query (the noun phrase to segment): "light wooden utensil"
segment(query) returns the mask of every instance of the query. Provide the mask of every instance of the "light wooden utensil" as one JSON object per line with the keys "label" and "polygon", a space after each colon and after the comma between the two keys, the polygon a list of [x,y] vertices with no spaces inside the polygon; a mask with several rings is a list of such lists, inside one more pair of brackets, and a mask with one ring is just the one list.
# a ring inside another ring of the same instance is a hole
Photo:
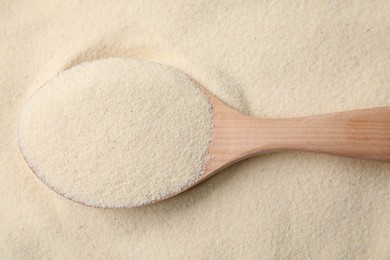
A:
{"label": "light wooden utensil", "polygon": [[357,158],[390,162],[390,107],[372,108],[312,116],[303,117],[272,119],[258,118],[245,115],[229,107],[205,89],[213,106],[213,123],[212,140],[209,150],[210,160],[200,180],[201,181],[209,177],[219,170],[236,162],[255,155],[277,151],[292,150],[316,152]]}
{"label": "light wooden utensil", "polygon": [[[249,157],[265,153],[287,150],[309,151],[365,159],[384,161],[390,162],[390,107],[374,108],[357,110],[314,116],[274,119],[258,118],[245,115],[226,105],[216,97],[198,84],[207,96],[212,104],[213,119],[212,140],[209,147],[208,154],[210,159],[206,165],[203,173],[193,186],[203,181],[220,170],[234,163]],[[161,199],[166,199],[184,191],[190,187],[186,186],[180,191],[171,194]]]}

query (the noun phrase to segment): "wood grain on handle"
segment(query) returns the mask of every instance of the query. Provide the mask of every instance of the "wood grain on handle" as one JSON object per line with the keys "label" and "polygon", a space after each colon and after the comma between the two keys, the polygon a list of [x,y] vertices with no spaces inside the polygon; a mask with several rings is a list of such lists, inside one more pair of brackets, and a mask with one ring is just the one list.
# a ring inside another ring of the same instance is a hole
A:
{"label": "wood grain on handle", "polygon": [[263,121],[264,127],[273,130],[273,144],[275,149],[296,150],[303,150],[358,158],[390,161],[390,108],[372,108],[321,115],[287,119],[276,119]]}
{"label": "wood grain on handle", "polygon": [[210,98],[213,104],[214,124],[212,142],[209,148],[211,159],[202,177],[206,178],[216,171],[245,158],[258,154],[284,150],[292,150],[309,151],[351,157],[384,161],[390,162],[390,107],[376,108],[349,111],[313,116],[276,119],[268,119],[252,117],[244,115],[227,106],[211,94]]}

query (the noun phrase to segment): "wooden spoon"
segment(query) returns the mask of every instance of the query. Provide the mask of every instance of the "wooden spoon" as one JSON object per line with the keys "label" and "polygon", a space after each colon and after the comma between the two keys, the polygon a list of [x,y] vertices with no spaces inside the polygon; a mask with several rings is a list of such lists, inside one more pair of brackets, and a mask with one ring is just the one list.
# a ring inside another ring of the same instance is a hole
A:
{"label": "wooden spoon", "polygon": [[201,181],[211,176],[217,171],[245,158],[260,154],[285,150],[308,151],[357,158],[390,162],[390,107],[384,107],[356,110],[312,116],[303,117],[272,119],[258,118],[245,115],[229,107],[205,89],[205,91],[213,105],[213,121],[212,142],[209,148],[210,160],[200,180]]}
{"label": "wooden spoon", "polygon": [[[198,84],[207,96],[212,105],[213,119],[212,140],[208,150],[210,160],[206,164],[205,169],[194,185],[208,178],[218,171],[240,160],[259,154],[285,150],[295,150],[317,152],[343,156],[385,161],[390,162],[390,107],[375,108],[358,110],[314,116],[276,119],[268,119],[251,117],[240,113],[226,105],[216,97]],[[160,199],[166,199],[191,187],[186,186],[179,190]],[[25,161],[30,165],[27,156]],[[144,204],[152,203],[157,201],[151,201]],[[25,155],[21,147],[23,157]]]}

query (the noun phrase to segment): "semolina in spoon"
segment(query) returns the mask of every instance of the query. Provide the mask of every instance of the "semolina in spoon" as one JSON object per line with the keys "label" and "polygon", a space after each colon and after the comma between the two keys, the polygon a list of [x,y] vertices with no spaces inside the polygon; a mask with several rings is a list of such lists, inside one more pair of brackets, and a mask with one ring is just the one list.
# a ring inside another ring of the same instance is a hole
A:
{"label": "semolina in spoon", "polygon": [[201,182],[220,170],[238,161],[259,154],[285,150],[309,151],[371,160],[390,161],[390,108],[383,107],[296,118],[270,119],[250,117],[229,107],[184,73],[171,67],[151,62],[118,58],[109,58],[81,64],[59,74],[38,89],[26,103],[20,116],[18,132],[19,147],[26,162],[38,178],[50,188],[67,198],[85,205],[103,208],[120,208],[141,206],[171,197]]}

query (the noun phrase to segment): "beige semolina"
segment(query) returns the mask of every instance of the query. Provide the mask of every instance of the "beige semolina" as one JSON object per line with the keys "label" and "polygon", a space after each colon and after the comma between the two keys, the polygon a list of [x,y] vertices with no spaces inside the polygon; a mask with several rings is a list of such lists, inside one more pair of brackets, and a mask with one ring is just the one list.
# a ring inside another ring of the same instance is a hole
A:
{"label": "beige semolina", "polygon": [[211,140],[212,120],[211,104],[207,97],[191,78],[176,69],[156,63],[136,60],[115,58],[83,63],[64,72],[49,81],[34,94],[24,107],[19,124],[19,139],[21,150],[30,166],[38,177],[50,187],[67,198],[92,206],[113,208],[135,206],[141,205],[165,198],[186,188],[199,178],[206,164],[208,147]]}
{"label": "beige semolina", "polygon": [[258,156],[231,166],[194,188],[161,202],[136,208],[109,210],[87,207],[64,198],[46,187],[29,169],[18,147],[17,128],[22,110],[34,92],[57,74],[80,63],[108,57],[136,58],[170,65],[185,72],[230,106],[251,116],[268,117],[292,117],[390,105],[390,0],[322,1],[189,1],[181,0],[169,1],[121,0],[114,1],[76,0],[1,0],[0,8],[0,259],[283,259],[390,259],[390,164],[309,153],[285,152]]}

